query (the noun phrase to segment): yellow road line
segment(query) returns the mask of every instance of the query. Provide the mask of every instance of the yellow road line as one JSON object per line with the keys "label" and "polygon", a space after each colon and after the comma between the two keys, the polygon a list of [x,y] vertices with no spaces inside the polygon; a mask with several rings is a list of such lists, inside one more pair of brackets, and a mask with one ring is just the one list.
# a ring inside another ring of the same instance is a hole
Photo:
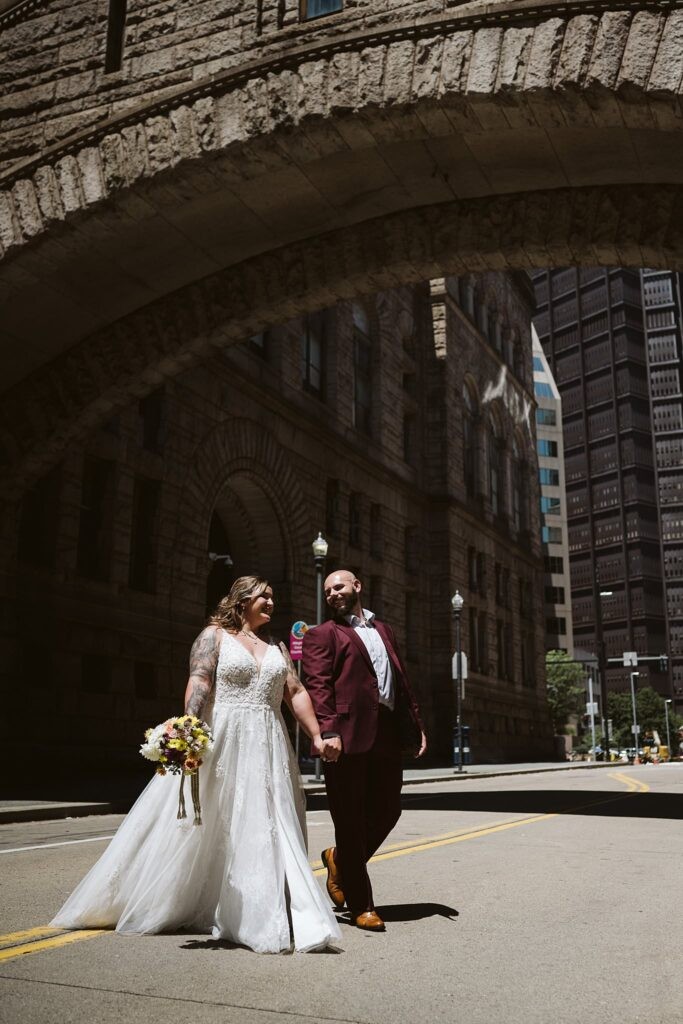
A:
{"label": "yellow road line", "polygon": [[610,777],[611,777],[629,786],[629,791],[634,792],[645,793],[650,791],[650,787],[645,783],[639,780],[633,779],[624,773],[618,772],[620,773],[610,773]]}
{"label": "yellow road line", "polygon": [[27,955],[61,947],[66,945],[106,934],[107,930],[98,929],[96,930],[85,930],[62,933],[54,937],[32,942],[22,945],[0,950],[0,962]]}
{"label": "yellow road line", "polygon": [[[491,825],[457,833],[453,833],[409,845],[396,844],[396,849],[384,847],[384,851],[377,854],[371,859],[371,863],[382,861],[409,854],[453,844],[467,840],[477,838],[524,825],[536,823],[596,806],[627,798],[635,792],[646,792],[649,788],[643,783],[637,783],[625,775],[619,776],[615,773],[612,777],[629,787],[629,793],[617,793],[607,799],[603,798],[556,812],[505,821],[495,822]],[[326,875],[326,869],[322,866],[313,871],[316,876]],[[645,787],[636,790],[632,786]]]}
{"label": "yellow road line", "polygon": [[61,932],[63,929],[47,926],[42,926],[3,935],[0,935],[0,947],[4,947],[20,943],[47,935]]}

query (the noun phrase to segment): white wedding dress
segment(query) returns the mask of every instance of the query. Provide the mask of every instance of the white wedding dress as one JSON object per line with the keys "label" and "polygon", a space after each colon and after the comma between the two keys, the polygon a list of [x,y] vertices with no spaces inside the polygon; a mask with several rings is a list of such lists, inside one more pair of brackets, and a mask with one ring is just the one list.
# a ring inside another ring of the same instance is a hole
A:
{"label": "white wedding dress", "polygon": [[287,670],[280,648],[270,645],[259,668],[253,656],[229,633],[222,631],[215,686],[204,717],[213,729],[214,749],[206,756],[199,773],[203,824],[195,827],[187,782],[188,819],[177,821],[179,776],[155,776],[136,802],[106,850],[51,922],[62,929],[112,927],[122,934],[138,934],[185,929],[244,945],[258,952],[278,953],[293,948],[304,952],[320,949],[341,937],[338,924],[311,871],[307,858],[304,798],[299,773],[280,710]]}

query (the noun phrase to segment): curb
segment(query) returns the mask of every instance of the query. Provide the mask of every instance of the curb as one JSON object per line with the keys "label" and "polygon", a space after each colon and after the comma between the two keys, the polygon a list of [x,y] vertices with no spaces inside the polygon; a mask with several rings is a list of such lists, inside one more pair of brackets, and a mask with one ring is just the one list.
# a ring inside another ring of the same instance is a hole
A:
{"label": "curb", "polygon": [[[80,803],[29,804],[12,808],[0,809],[0,825],[5,824],[57,820],[89,816],[126,813],[135,799],[131,799],[106,802]],[[551,768],[547,767],[514,769],[505,771],[475,772],[468,773],[465,768],[461,773],[454,768],[439,775],[404,779],[403,787],[458,781],[587,769],[613,768],[616,763],[588,762],[575,762]],[[325,795],[324,783],[313,782],[304,783],[304,791],[312,796]]]}

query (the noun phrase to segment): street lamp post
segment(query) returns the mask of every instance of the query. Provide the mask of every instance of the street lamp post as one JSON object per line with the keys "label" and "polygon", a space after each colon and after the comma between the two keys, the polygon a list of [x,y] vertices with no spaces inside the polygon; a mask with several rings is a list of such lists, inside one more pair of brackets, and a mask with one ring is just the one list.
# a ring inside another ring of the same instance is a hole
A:
{"label": "street lamp post", "polygon": [[[312,542],[312,548],[316,571],[316,624],[320,625],[323,620],[324,609],[323,602],[323,576],[328,550],[328,543],[319,531],[318,537]],[[321,762],[320,757],[315,757],[315,777],[316,781],[321,780]]]}
{"label": "street lamp post", "polygon": [[630,672],[631,697],[632,703],[633,724],[632,729],[634,740],[635,753],[634,756],[634,764],[638,760],[639,740],[639,729],[637,719],[637,707],[636,702],[635,679],[639,676],[639,672]]}
{"label": "street lamp post", "polygon": [[461,646],[461,614],[464,603],[464,599],[457,590],[451,601],[455,622],[456,656],[456,721],[458,745],[458,754],[457,771],[462,773],[463,767],[462,708],[462,669]]}
{"label": "street lamp post", "polygon": [[671,760],[673,755],[672,755],[670,735],[669,710],[669,706],[673,703],[671,699],[665,699],[665,717],[666,723],[667,745],[669,752],[669,759]]}

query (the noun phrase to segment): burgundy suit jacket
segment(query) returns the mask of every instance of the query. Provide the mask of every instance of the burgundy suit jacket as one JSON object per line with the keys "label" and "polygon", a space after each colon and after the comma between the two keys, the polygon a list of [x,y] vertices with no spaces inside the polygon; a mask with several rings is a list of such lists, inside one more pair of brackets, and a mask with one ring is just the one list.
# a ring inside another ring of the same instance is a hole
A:
{"label": "burgundy suit jacket", "polygon": [[[303,639],[302,667],[305,683],[310,694],[322,733],[338,733],[342,740],[344,752],[350,754],[364,753],[373,746],[377,734],[379,695],[377,679],[367,648],[354,629],[345,622],[330,620],[307,631]],[[406,672],[398,651],[393,630],[386,624],[375,619],[374,623],[384,643],[392,666],[395,688],[395,711],[399,714],[404,742],[417,750],[423,727],[418,706],[409,685]]]}

